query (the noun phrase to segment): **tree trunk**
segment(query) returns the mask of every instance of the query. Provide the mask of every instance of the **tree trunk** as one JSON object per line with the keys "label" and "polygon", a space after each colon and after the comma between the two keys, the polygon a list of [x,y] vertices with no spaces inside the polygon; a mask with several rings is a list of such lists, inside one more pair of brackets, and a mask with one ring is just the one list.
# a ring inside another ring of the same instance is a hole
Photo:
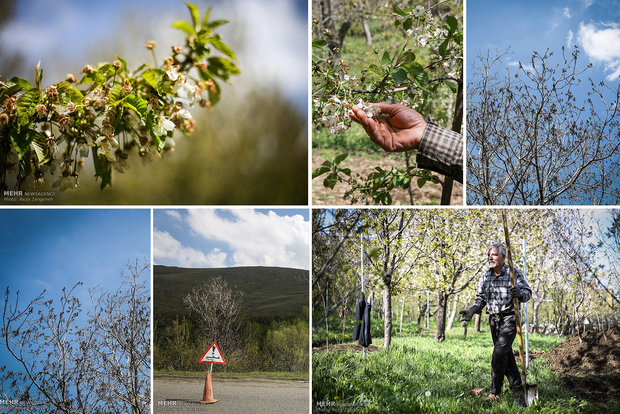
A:
{"label": "tree trunk", "polygon": [[367,47],[368,46],[372,46],[372,38],[369,27],[368,20],[367,16],[363,13],[361,18],[362,22],[362,25],[366,40]]}
{"label": "tree trunk", "polygon": [[383,293],[383,300],[384,322],[384,346],[385,348],[389,347],[391,343],[392,331],[392,320],[391,297],[391,291],[389,284],[385,285]]}
{"label": "tree trunk", "polygon": [[438,295],[438,299],[437,312],[435,317],[436,321],[436,331],[435,338],[437,342],[443,342],[445,339],[446,315],[446,311],[448,296],[445,292],[439,290]]}
{"label": "tree trunk", "polygon": [[402,301],[401,308],[400,321],[399,334],[403,334],[402,333],[403,317],[405,305],[405,296],[403,296]]}
{"label": "tree trunk", "polygon": [[450,312],[447,325],[446,330],[450,330],[452,328],[454,321],[456,317],[458,304],[459,304],[459,295],[457,294],[454,299],[453,301],[453,305]]}
{"label": "tree trunk", "polygon": [[464,330],[463,335],[463,339],[465,340],[467,336],[468,323],[469,322],[465,321],[461,323]]}
{"label": "tree trunk", "polygon": [[481,315],[477,313],[476,315],[475,313],[475,332],[481,332]]}

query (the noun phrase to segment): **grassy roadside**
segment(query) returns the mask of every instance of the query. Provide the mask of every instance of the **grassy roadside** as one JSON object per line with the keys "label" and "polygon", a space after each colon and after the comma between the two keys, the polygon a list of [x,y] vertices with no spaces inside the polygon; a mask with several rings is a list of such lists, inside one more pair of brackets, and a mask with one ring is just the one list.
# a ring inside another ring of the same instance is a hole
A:
{"label": "grassy roadside", "polygon": [[[218,371],[215,367],[213,375],[220,379],[249,380],[258,380],[262,379],[277,380],[304,381],[309,381],[309,372],[240,372],[242,373]],[[187,379],[202,378],[206,375],[206,371],[177,371],[155,370],[153,376],[154,379]]]}
{"label": "grassy roadside", "polygon": [[[447,340],[442,345],[435,342],[432,333],[395,337],[391,349],[372,352],[365,361],[360,354],[352,351],[313,353],[313,412],[353,411],[358,412],[464,413],[500,412],[505,413],[539,412],[544,413],[597,413],[602,411],[599,407],[568,392],[543,358],[537,357],[531,361],[527,382],[538,384],[540,397],[537,405],[527,408],[516,408],[505,383],[504,398],[500,403],[490,406],[484,403],[484,396],[474,398],[468,394],[471,389],[477,387],[488,387],[490,380],[490,363],[492,351],[492,343],[489,331],[478,333],[470,332],[466,340],[462,339],[462,329],[453,329],[447,333]],[[559,343],[559,338],[533,334],[530,341],[530,349],[534,354],[547,351]]]}

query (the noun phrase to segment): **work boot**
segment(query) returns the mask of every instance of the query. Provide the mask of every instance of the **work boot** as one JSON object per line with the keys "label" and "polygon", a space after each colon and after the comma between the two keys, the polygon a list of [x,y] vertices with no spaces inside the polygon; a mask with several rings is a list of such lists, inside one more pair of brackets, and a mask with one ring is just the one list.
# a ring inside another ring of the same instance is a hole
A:
{"label": "work boot", "polygon": [[497,394],[491,393],[486,397],[485,401],[486,403],[490,403],[499,402],[501,398],[501,394]]}

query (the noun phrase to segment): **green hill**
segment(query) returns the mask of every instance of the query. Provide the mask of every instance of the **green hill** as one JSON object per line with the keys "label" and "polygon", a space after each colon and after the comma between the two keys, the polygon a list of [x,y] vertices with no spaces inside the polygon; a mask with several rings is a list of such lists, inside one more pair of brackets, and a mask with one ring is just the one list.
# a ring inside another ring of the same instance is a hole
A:
{"label": "green hill", "polygon": [[247,316],[251,317],[284,318],[302,316],[303,309],[308,307],[309,299],[309,271],[300,269],[273,267],[198,268],[185,268],[154,265],[153,292],[154,316],[163,318],[190,314],[183,303],[183,299],[192,288],[213,277],[222,277],[230,287],[244,293],[244,308]]}

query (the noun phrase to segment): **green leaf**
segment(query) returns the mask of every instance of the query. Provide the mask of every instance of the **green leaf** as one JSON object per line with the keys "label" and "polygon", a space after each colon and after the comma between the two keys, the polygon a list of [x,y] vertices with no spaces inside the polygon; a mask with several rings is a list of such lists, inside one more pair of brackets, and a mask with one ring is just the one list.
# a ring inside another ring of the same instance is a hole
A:
{"label": "green leaf", "polygon": [[392,62],[387,51],[385,51],[382,57],[381,61],[381,65],[384,66],[389,66]]}
{"label": "green leaf", "polygon": [[38,164],[40,166],[46,163],[52,159],[52,155],[49,147],[47,143],[47,137],[40,132],[36,131],[33,134],[33,138],[32,142],[36,156],[37,156]]}
{"label": "green leaf", "polygon": [[403,29],[405,30],[409,30],[412,28],[413,24],[412,18],[410,17],[403,21]]}
{"label": "green leaf", "polygon": [[160,85],[164,76],[164,72],[160,69],[155,68],[151,68],[144,71],[141,76],[147,84],[157,91],[159,93],[161,93],[160,89]]}
{"label": "green leaf", "polygon": [[97,154],[97,147],[92,147],[93,158],[95,169],[95,176],[101,178],[102,181],[99,189],[103,190],[107,186],[112,184],[112,166],[105,156],[101,156]]}
{"label": "green leaf", "polygon": [[20,160],[29,153],[30,145],[34,137],[34,131],[29,129],[22,129],[19,133],[14,130],[11,131],[10,136],[13,147],[16,151]]}
{"label": "green leaf", "polygon": [[447,49],[449,44],[450,38],[446,38],[442,43],[439,48],[439,52],[440,56],[445,57],[448,51]]}
{"label": "green leaf", "polygon": [[312,42],[313,49],[314,48],[321,48],[327,45],[328,44],[327,40],[323,39],[317,39]]}
{"label": "green leaf", "polygon": [[237,75],[241,73],[241,72],[234,63],[226,59],[219,57],[213,57],[208,59],[208,66],[209,72],[215,76],[220,78],[224,80],[228,80],[231,75]]}
{"label": "green leaf", "polygon": [[20,126],[25,126],[29,124],[31,119],[35,113],[35,108],[39,103],[41,99],[41,92],[34,88],[27,91],[17,100],[16,105],[17,110],[18,114],[18,121]]}
{"label": "green leaf", "polygon": [[416,62],[411,63],[403,66],[414,80],[420,87],[424,87],[428,81],[428,75],[424,69],[422,65]]}
{"label": "green leaf", "polygon": [[399,84],[403,82],[407,79],[407,72],[401,67],[397,67],[399,68],[393,68],[390,72],[390,74],[392,78],[395,82]]}
{"label": "green leaf", "polygon": [[448,28],[448,30],[451,34],[457,31],[458,29],[458,20],[453,16],[447,16],[446,21]]}
{"label": "green leaf", "polygon": [[323,184],[326,187],[330,187],[328,188],[333,189],[337,182],[338,182],[338,178],[337,174],[333,173],[331,174],[330,174],[324,179]]}
{"label": "green leaf", "polygon": [[184,21],[177,21],[172,24],[172,27],[180,30],[189,36],[196,36],[196,31],[188,22]]}
{"label": "green leaf", "polygon": [[108,63],[106,63],[99,68],[94,75],[94,79],[96,83],[101,84],[105,83],[108,79],[114,75],[116,71],[116,69],[112,64]]}
{"label": "green leaf", "polygon": [[338,165],[348,157],[348,155],[347,153],[343,153],[336,156],[333,161],[333,165]]}
{"label": "green leaf", "polygon": [[323,166],[314,170],[312,174],[312,179],[314,179],[319,176],[328,172],[332,170],[329,167]]}
{"label": "green leaf", "polygon": [[205,27],[207,26],[211,11],[211,7],[209,7],[205,12],[205,13],[203,17],[202,26]]}
{"label": "green leaf", "polygon": [[148,109],[148,105],[146,101],[141,97],[134,93],[129,95],[125,98],[125,106],[131,109],[140,115],[141,120],[145,122]]}
{"label": "green leaf", "polygon": [[184,4],[188,7],[190,14],[191,15],[194,28],[198,28],[198,26],[200,23],[200,14],[198,8],[194,4],[185,2]]}
{"label": "green leaf", "polygon": [[215,48],[227,56],[234,60],[236,60],[235,54],[234,53],[226,44],[221,41],[221,37],[218,35],[213,39],[209,41]]}
{"label": "green leaf", "polygon": [[18,77],[12,77],[9,81],[16,85],[17,85],[22,89],[32,89],[32,87],[29,81],[26,80]]}
{"label": "green leaf", "polygon": [[340,169],[340,173],[341,172],[346,175],[349,176],[351,176],[351,169],[349,168],[343,168],[345,169]]}
{"label": "green leaf", "polygon": [[230,22],[228,20],[218,19],[220,20],[215,20],[211,22],[206,25],[207,28],[212,30],[217,28]]}
{"label": "green leaf", "polygon": [[401,188],[405,189],[409,188],[409,187],[411,183],[411,179],[410,177],[407,177],[403,178],[400,184]]}
{"label": "green leaf", "polygon": [[427,180],[423,177],[419,177],[417,181],[417,184],[419,188],[421,188],[425,185]]}
{"label": "green leaf", "polygon": [[72,86],[69,82],[65,81],[60,81],[53,85],[57,88],[59,102],[66,105],[69,101],[77,104],[81,104],[84,98],[81,92],[76,88]]}
{"label": "green leaf", "polygon": [[394,4],[392,8],[393,12],[402,17],[404,17],[408,14],[402,10],[397,4]]}
{"label": "green leaf", "polygon": [[122,87],[119,83],[113,86],[108,95],[108,101],[109,105],[113,105],[115,104],[122,99],[122,94],[121,89],[122,91]]}

